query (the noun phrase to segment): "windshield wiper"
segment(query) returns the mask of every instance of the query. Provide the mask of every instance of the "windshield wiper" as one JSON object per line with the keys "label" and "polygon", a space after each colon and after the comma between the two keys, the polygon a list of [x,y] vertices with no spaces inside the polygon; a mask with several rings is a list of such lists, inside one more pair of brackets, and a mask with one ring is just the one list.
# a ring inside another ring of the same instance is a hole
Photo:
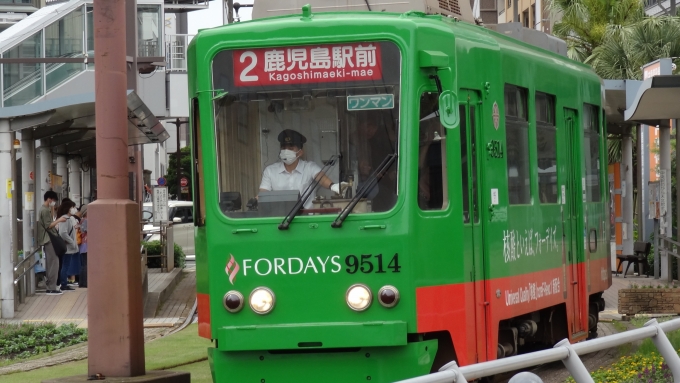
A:
{"label": "windshield wiper", "polygon": [[279,230],[287,230],[295,215],[297,214],[316,188],[323,177],[336,163],[340,157],[337,155],[333,155],[324,166],[318,174],[321,175],[308,185],[290,212],[286,215],[281,223],[278,227]]}
{"label": "windshield wiper", "polygon": [[372,190],[383,177],[387,171],[397,158],[397,153],[393,153],[386,156],[386,157],[378,167],[371,175],[337,217],[330,227],[337,228],[341,227],[345,219],[349,215],[360,200],[362,198]]}

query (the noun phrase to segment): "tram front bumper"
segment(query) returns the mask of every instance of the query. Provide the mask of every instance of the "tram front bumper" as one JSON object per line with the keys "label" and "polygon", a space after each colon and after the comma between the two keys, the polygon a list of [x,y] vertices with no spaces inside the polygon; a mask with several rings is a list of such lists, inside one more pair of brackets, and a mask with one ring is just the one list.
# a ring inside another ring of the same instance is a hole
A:
{"label": "tram front bumper", "polygon": [[407,331],[406,322],[400,321],[382,321],[378,322],[370,322],[289,324],[260,326],[236,326],[219,328],[217,332],[218,347],[219,351],[288,350],[371,347],[402,346],[407,345]]}
{"label": "tram front bumper", "polygon": [[[302,351],[294,350],[268,351],[224,351],[214,348],[208,349],[210,367],[214,383],[299,383],[311,382],[337,383],[358,382],[389,383],[429,373],[437,351],[437,340],[408,343],[404,346],[384,347],[368,347],[341,349],[314,349]],[[360,337],[351,337],[354,341],[359,341]]]}

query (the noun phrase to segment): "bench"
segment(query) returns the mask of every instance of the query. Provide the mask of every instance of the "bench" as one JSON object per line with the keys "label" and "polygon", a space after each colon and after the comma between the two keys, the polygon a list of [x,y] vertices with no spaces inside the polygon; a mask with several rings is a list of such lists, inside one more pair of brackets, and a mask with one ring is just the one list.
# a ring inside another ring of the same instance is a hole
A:
{"label": "bench", "polygon": [[625,261],[629,262],[623,274],[625,279],[627,271],[631,264],[637,264],[640,277],[643,273],[643,269],[642,267],[646,268],[648,264],[648,256],[650,252],[651,248],[651,242],[634,242],[633,255],[617,255],[617,259],[619,260],[619,264],[616,271],[616,275],[618,276],[619,271],[622,267],[623,262]]}

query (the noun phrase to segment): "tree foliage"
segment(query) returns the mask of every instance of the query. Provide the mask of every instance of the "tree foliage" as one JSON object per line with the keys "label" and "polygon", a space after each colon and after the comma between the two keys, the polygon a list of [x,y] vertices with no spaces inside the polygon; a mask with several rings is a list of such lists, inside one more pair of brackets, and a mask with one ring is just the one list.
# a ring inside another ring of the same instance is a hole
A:
{"label": "tree foliage", "polygon": [[[191,167],[192,161],[189,147],[185,147],[180,150],[181,156],[179,173],[177,169],[177,153],[171,153],[169,156],[167,174],[165,177],[168,183],[168,193],[171,199],[187,200],[192,200],[191,195]],[[189,181],[189,194],[182,195],[182,198],[178,198],[178,173],[180,178],[185,176]]]}

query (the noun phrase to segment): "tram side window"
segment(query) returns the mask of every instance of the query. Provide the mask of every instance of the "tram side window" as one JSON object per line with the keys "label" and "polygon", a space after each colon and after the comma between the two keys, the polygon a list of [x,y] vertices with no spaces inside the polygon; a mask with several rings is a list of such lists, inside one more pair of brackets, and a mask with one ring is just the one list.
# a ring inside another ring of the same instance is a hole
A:
{"label": "tram side window", "polygon": [[531,190],[530,182],[528,136],[527,89],[505,84],[505,106],[507,161],[508,193],[510,204],[529,204]]}
{"label": "tram side window", "polygon": [[539,92],[536,92],[536,135],[537,163],[539,194],[539,199],[541,203],[557,203],[558,199],[557,172],[556,131],[555,122],[555,97],[551,95]]}
{"label": "tram side window", "polygon": [[444,210],[448,204],[447,195],[447,184],[445,158],[445,132],[436,113],[438,109],[438,93],[427,93],[421,94],[420,107],[418,177],[418,205],[423,210]]}
{"label": "tram side window", "polygon": [[600,144],[599,146],[600,136],[598,112],[599,108],[596,106],[584,104],[584,141],[585,165],[586,187],[586,194],[587,202],[597,202],[601,201],[600,183]]}

